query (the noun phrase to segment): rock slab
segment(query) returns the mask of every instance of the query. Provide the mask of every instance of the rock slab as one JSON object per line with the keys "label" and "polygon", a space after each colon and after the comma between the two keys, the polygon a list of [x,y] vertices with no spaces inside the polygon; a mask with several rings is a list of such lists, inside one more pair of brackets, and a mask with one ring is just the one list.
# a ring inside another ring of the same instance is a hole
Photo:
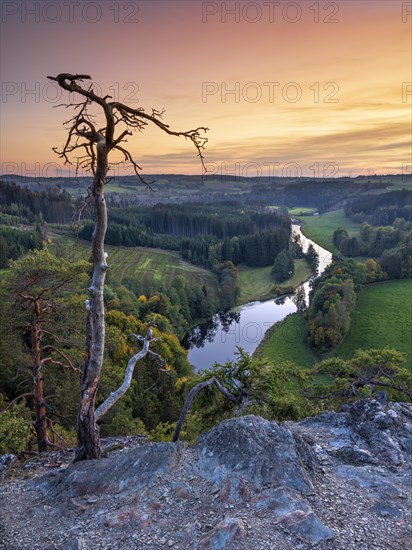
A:
{"label": "rock slab", "polygon": [[[53,451],[48,464],[46,455],[20,466],[10,465],[0,488],[0,549],[79,550],[83,548],[106,550],[125,548],[148,550],[171,548],[178,550],[247,550],[277,548],[288,550],[315,548],[321,550],[405,550],[412,539],[412,404],[390,403],[366,399],[344,407],[341,413],[329,412],[298,422],[286,422],[282,425],[251,415],[224,421],[202,436],[193,447],[182,444],[163,443],[155,444],[139,438],[121,448],[113,443],[106,459],[69,464],[67,451],[60,456]],[[28,476],[30,480],[12,478],[13,472]],[[41,525],[43,529],[32,529],[30,525]]]}

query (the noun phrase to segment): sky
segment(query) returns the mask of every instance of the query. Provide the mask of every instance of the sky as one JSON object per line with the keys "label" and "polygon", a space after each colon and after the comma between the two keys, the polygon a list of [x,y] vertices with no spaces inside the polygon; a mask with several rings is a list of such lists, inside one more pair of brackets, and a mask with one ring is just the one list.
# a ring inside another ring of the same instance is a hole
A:
{"label": "sky", "polygon": [[[51,148],[62,145],[66,136],[62,123],[72,116],[73,109],[57,106],[71,100],[48,76],[64,72],[91,74],[97,92],[146,111],[165,109],[164,121],[177,131],[208,126],[205,162],[209,174],[248,176],[271,176],[294,175],[329,177],[412,172],[412,2],[392,0],[289,1],[217,1],[185,0],[87,1],[81,0],[1,1],[1,165],[0,172],[39,176],[74,175],[71,167],[65,167]],[[127,146],[145,174],[166,173],[199,174],[203,171],[191,142],[164,134],[160,129],[149,127],[129,138]],[[127,166],[112,173],[132,174],[131,168]]]}

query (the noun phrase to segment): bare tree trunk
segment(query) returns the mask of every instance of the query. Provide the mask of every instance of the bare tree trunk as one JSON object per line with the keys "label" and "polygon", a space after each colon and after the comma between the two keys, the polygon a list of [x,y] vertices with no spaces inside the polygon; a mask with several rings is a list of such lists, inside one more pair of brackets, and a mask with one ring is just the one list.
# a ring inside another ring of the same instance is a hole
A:
{"label": "bare tree trunk", "polygon": [[39,302],[36,300],[34,303],[34,314],[31,332],[32,346],[33,362],[32,366],[33,376],[33,392],[35,416],[35,427],[39,453],[48,451],[47,437],[46,408],[43,393],[43,383],[41,355],[40,334],[40,318],[41,314]]}
{"label": "bare tree trunk", "polygon": [[92,194],[94,202],[95,224],[92,242],[93,268],[92,282],[89,291],[89,303],[87,307],[87,328],[90,333],[86,336],[92,347],[86,351],[86,363],[83,371],[83,375],[77,423],[78,443],[75,461],[86,459],[98,459],[101,455],[99,432],[95,417],[95,401],[100,379],[103,361],[105,337],[104,302],[103,294],[106,272],[108,267],[106,261],[107,256],[104,251],[104,242],[107,226],[107,211],[104,194],[104,186],[108,168],[108,155],[105,138],[99,134],[97,145],[97,159],[96,172],[92,188]]}
{"label": "bare tree trunk", "polygon": [[[169,135],[190,139],[197,151],[203,167],[205,169],[202,151],[208,139],[200,134],[207,131],[207,127],[200,127],[185,131],[174,131],[162,121],[163,112],[152,109],[152,114],[148,114],[141,108],[135,109],[116,101],[108,102],[109,95],[102,97],[96,95],[91,84],[86,90],[78,82],[91,79],[90,75],[61,73],[55,77],[47,76],[51,80],[56,81],[65,91],[78,93],[85,98],[76,115],[65,124],[70,124],[68,137],[61,151],[54,148],[55,152],[67,163],[71,164],[69,157],[74,151],[85,148],[86,154],[82,157],[77,157],[77,167],[85,168],[92,171],[95,175],[91,191],[94,202],[95,218],[95,226],[92,243],[93,259],[93,271],[92,284],[89,290],[90,320],[90,335],[87,342],[92,345],[86,353],[77,423],[78,443],[75,461],[91,458],[100,458],[99,430],[96,424],[95,401],[102,368],[105,336],[104,331],[104,314],[103,291],[107,267],[103,245],[107,226],[107,214],[104,196],[104,186],[108,168],[108,155],[110,151],[115,150],[123,155],[123,163],[130,163],[139,180],[150,186],[140,175],[140,167],[133,158],[129,150],[122,145],[136,130],[141,130],[150,122]],[[97,131],[94,121],[95,117],[86,112],[89,104],[99,105],[105,114],[106,126],[101,130],[104,136]],[[122,123],[123,130],[115,137],[118,122]],[[115,394],[120,395],[127,384]],[[97,156],[93,149],[97,145]]]}

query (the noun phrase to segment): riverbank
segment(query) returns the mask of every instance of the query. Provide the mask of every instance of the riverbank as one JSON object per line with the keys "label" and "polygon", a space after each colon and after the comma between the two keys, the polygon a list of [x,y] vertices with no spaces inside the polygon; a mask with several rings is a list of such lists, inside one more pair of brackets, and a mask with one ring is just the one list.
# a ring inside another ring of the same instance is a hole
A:
{"label": "riverbank", "polygon": [[303,216],[300,219],[298,215],[298,220],[301,225],[301,231],[303,235],[331,253],[341,254],[333,242],[333,234],[336,229],[340,227],[345,228],[350,236],[357,235],[361,224],[353,221],[346,217],[343,209],[339,209],[316,216]]}
{"label": "riverbank", "polygon": [[[189,349],[188,358],[195,370],[209,369],[215,362],[222,364],[235,358],[236,351],[240,347],[249,354],[253,354],[269,329],[292,313],[296,312],[296,306],[293,301],[290,290],[291,284],[291,279],[283,283],[283,290],[279,287],[279,293],[284,294],[289,290],[288,295],[276,300],[272,297],[263,301],[256,299],[233,309],[230,313],[234,318],[227,318],[219,319],[217,315],[206,324],[197,326],[187,335],[189,341],[195,342],[194,346]],[[240,270],[240,278],[249,272],[245,286],[255,298],[268,297],[265,289],[259,286],[271,270],[271,266],[257,270],[249,269],[244,271]],[[310,290],[308,281],[312,274],[308,266],[304,276],[299,269],[295,275],[294,286],[295,288],[305,281],[304,285],[306,296]],[[321,273],[331,261],[331,255],[325,250],[317,246],[317,251],[319,255],[319,268]],[[293,337],[289,344],[285,343],[284,355],[285,359],[292,360],[289,352],[298,353],[298,345],[297,338]],[[300,230],[300,226],[294,224],[294,232],[300,235],[304,251],[311,244],[317,244],[304,237]],[[304,362],[307,366],[311,366],[312,362],[306,358]],[[299,260],[303,268],[304,260]],[[307,353],[301,350],[302,357]],[[271,282],[270,289],[276,285]]]}
{"label": "riverbank", "polygon": [[298,312],[287,315],[283,320],[276,323],[268,329],[264,337],[256,349],[253,355],[255,357],[265,359],[276,364],[289,361],[303,368],[310,368],[319,360],[316,356],[305,343],[306,337],[306,324],[303,314]]}
{"label": "riverbank", "polygon": [[[281,363],[286,361],[290,361],[300,367],[305,368],[309,368],[321,360],[306,342],[306,324],[302,313],[293,312],[269,328],[253,354],[254,356],[263,358],[274,363]],[[319,254],[319,271],[321,274],[331,261],[331,255],[329,251],[320,246],[319,242],[311,239],[303,232],[304,226],[307,219],[312,219],[314,216],[305,216],[305,220],[297,219],[292,219],[295,230],[300,234],[302,244],[306,250],[311,243]],[[305,288],[308,300],[309,288],[308,283],[306,281]]]}
{"label": "riverbank", "polygon": [[304,259],[294,260],[295,267],[295,271],[293,276],[280,284],[276,284],[271,273],[272,266],[260,268],[255,268],[239,267],[238,272],[238,283],[240,290],[240,295],[236,305],[240,306],[253,301],[265,301],[284,294],[288,294],[292,292],[301,284],[310,278],[312,272]]}
{"label": "riverbank", "polygon": [[326,354],[319,356],[306,344],[306,328],[303,314],[293,313],[269,328],[253,355],[275,363],[281,363],[288,360],[303,368],[307,368],[328,357],[351,358],[357,349],[382,349],[386,347],[397,349],[407,355],[403,366],[412,372],[412,324],[410,315],[412,299],[412,279],[399,279],[379,282],[365,285],[358,295],[356,308],[351,312],[351,320],[349,332],[338,346]]}

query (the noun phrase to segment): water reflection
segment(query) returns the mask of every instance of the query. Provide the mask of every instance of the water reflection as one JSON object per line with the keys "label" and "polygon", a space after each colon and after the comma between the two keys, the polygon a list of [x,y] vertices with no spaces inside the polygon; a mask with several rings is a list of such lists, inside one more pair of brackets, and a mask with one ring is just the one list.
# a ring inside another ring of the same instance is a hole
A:
{"label": "water reflection", "polygon": [[230,326],[234,323],[239,323],[241,314],[240,311],[228,311],[226,312],[222,312],[218,314],[218,317],[220,321],[222,328],[223,332],[229,332]]}
{"label": "water reflection", "polygon": [[285,295],[274,299],[275,304],[279,305],[283,305],[285,302],[288,296],[286,295]]}
{"label": "water reflection", "polygon": [[[263,302],[252,302],[236,308],[228,312],[222,312],[216,315],[208,321],[192,329],[185,337],[182,343],[189,350],[188,359],[196,370],[210,368],[215,362],[224,363],[233,359],[238,346],[242,348],[249,353],[253,353],[263,338],[268,328],[277,322],[283,320],[288,314],[305,309],[309,295],[311,278],[302,285],[299,292]],[[299,225],[294,224],[292,228],[294,234],[299,234],[304,252],[311,243],[319,256],[319,274],[332,262],[332,255],[302,234]],[[292,347],[296,339],[297,335],[288,335]]]}
{"label": "water reflection", "polygon": [[239,323],[241,314],[240,311],[222,311],[215,315],[207,321],[197,326],[188,332],[182,341],[182,345],[187,349],[192,348],[203,348],[206,343],[211,343],[214,341],[217,331],[220,330],[227,333],[233,323]]}

